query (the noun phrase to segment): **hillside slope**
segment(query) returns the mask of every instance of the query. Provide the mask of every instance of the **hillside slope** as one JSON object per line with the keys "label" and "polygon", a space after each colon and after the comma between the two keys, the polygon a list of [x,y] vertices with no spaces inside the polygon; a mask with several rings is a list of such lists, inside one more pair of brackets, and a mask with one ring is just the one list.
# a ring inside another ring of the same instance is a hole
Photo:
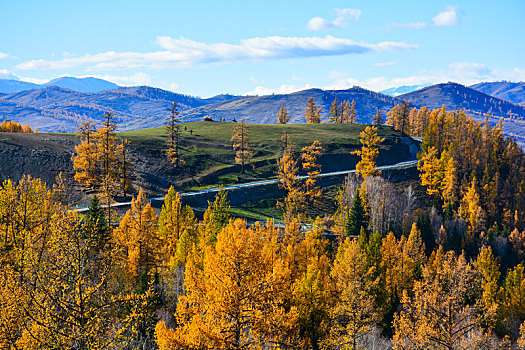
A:
{"label": "hillside slope", "polygon": [[43,87],[50,86],[57,86],[61,88],[69,89],[80,92],[97,92],[107,90],[112,90],[120,87],[117,84],[101,79],[90,77],[83,78],[67,77],[59,77],[61,78],[56,78],[42,85]]}
{"label": "hillside slope", "polygon": [[7,94],[20,91],[40,88],[40,85],[32,83],[9,79],[0,79],[0,93],[4,93]]}
{"label": "hillside slope", "polygon": [[92,93],[79,92],[54,86],[40,89],[28,90],[0,96],[0,115],[13,120],[39,127],[40,131],[47,132],[66,131],[71,132],[75,130],[79,121],[89,118],[96,120],[101,120],[103,113],[114,112],[118,123],[121,130],[132,130],[163,125],[167,122],[169,116],[166,110],[173,102],[178,102],[179,110],[185,110],[208,103],[204,100],[153,88],[128,88]]}
{"label": "hillside slope", "polygon": [[[277,159],[281,153],[281,136],[285,129],[298,150],[317,139],[323,144],[323,153],[321,161],[324,172],[353,169],[359,158],[350,152],[360,147],[359,134],[366,126],[357,124],[277,125],[249,125],[251,143],[254,148],[253,166],[247,167],[246,174],[240,174],[240,166],[235,163],[235,156],[230,140],[235,123],[199,122],[183,124],[181,156],[185,163],[182,169],[175,169],[165,156],[166,140],[165,128],[138,130],[118,135],[131,141],[128,149],[135,164],[137,186],[145,189],[147,195],[152,197],[163,196],[172,184],[179,190],[189,190],[217,184],[231,184],[262,180],[275,177]],[[25,174],[41,178],[49,184],[53,183],[55,177],[60,172],[64,173],[74,203],[87,204],[87,198],[90,193],[83,190],[74,182],[71,158],[75,151],[74,146],[80,142],[80,138],[74,135],[56,134],[22,134],[0,133],[0,181],[8,178],[17,181]],[[387,140],[380,146],[379,165],[392,164],[414,158],[418,148],[413,140],[394,131],[389,127],[384,126],[379,128],[379,134]]]}
{"label": "hillside slope", "polygon": [[212,104],[182,112],[181,117],[183,121],[197,121],[208,115],[217,121],[223,118],[228,121],[246,119],[247,122],[269,124],[275,124],[277,120],[277,113],[282,104],[287,108],[291,123],[305,123],[304,115],[307,99],[312,97],[318,108],[322,108],[321,119],[327,121],[330,107],[335,98],[341,101],[346,100],[350,101],[355,100],[356,104],[357,118],[359,123],[369,123],[379,108],[384,114],[400,101],[392,97],[357,87],[346,90],[332,90],[310,89],[288,94],[281,94],[262,96],[246,96],[235,100]]}
{"label": "hillside slope", "polygon": [[485,82],[477,84],[470,86],[472,88],[492,96],[517,104],[519,104],[525,107],[525,82],[512,82],[502,81],[500,82]]}
{"label": "hillside slope", "polygon": [[438,108],[444,105],[449,109],[458,109],[462,108],[472,115],[475,120],[483,121],[486,113],[491,112],[492,116],[489,121],[495,125],[501,118],[503,121],[504,131],[506,135],[515,137],[520,143],[525,144],[525,107],[520,106],[512,103],[486,94],[477,90],[454,83],[447,83],[434,85],[420,90],[399,96],[399,98],[408,101],[413,106],[419,107],[426,106],[433,109]]}

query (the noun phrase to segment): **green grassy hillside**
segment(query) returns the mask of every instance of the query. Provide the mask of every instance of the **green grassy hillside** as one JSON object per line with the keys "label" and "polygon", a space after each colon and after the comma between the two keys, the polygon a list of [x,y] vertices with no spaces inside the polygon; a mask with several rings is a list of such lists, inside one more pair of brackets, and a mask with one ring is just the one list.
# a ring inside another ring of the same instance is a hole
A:
{"label": "green grassy hillside", "polygon": [[[219,184],[231,184],[275,177],[276,159],[281,156],[282,145],[281,138],[284,132],[288,133],[289,139],[296,147],[298,153],[302,147],[309,145],[315,140],[321,141],[325,153],[321,160],[324,172],[351,169],[359,159],[350,152],[360,147],[359,134],[366,126],[361,124],[296,124],[278,125],[248,124],[250,142],[254,150],[252,166],[248,167],[246,174],[240,174],[240,168],[234,161],[235,156],[230,140],[236,122],[204,122],[181,123],[182,131],[181,156],[185,163],[181,169],[175,169],[166,162],[164,166],[176,175],[178,185],[184,189],[192,189]],[[163,150],[165,150],[166,128],[146,129],[122,133],[122,136],[130,140],[133,148],[147,154],[161,162],[165,162]],[[411,157],[405,142],[400,142],[404,137],[390,127],[380,125],[379,134],[386,140],[381,147],[380,163],[394,163]]]}

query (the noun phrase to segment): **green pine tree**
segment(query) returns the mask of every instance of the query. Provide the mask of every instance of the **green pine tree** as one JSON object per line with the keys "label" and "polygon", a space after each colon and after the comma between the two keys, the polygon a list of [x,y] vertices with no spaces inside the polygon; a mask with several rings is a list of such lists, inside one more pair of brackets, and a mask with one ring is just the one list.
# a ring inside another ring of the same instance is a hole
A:
{"label": "green pine tree", "polygon": [[227,225],[230,219],[231,215],[231,208],[227,199],[228,192],[221,187],[217,194],[213,203],[208,200],[208,208],[204,214],[204,223],[208,243],[215,243],[217,235],[223,227]]}
{"label": "green pine tree", "polygon": [[90,203],[85,219],[85,224],[84,228],[85,236],[88,241],[90,246],[95,249],[99,250],[103,249],[105,245],[109,242],[110,238],[110,231],[104,214],[105,214],[100,204],[98,196],[94,195]]}
{"label": "green pine tree", "polygon": [[366,233],[368,226],[368,219],[363,202],[361,198],[359,188],[356,192],[351,208],[350,208],[345,226],[347,235],[352,236],[358,236],[361,232],[361,227],[363,227]]}

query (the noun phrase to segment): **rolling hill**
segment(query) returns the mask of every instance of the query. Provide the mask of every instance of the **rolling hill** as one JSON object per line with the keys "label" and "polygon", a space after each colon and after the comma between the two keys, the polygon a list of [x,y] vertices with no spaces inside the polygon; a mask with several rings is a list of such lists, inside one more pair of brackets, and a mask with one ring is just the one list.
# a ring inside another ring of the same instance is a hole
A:
{"label": "rolling hill", "polygon": [[[208,99],[202,99],[148,87],[123,88],[93,93],[79,92],[54,86],[44,88],[28,90],[0,96],[0,119],[6,118],[39,127],[40,131],[52,132],[61,131],[71,132],[75,130],[79,121],[89,118],[99,121],[105,113],[114,112],[121,130],[132,130],[147,127],[164,125],[169,117],[166,108],[174,102],[178,102],[179,110],[185,110],[201,106],[207,103],[215,102],[214,98]],[[221,96],[219,100],[225,98]]]}
{"label": "rolling hill", "polygon": [[491,96],[477,90],[455,83],[446,83],[444,84],[438,84],[409,93],[401,95],[398,98],[408,101],[412,105],[417,107],[426,106],[433,109],[438,108],[444,105],[449,109],[457,109],[462,108],[472,115],[474,119],[481,121],[484,119],[484,115],[490,111],[492,115],[490,121],[496,124],[501,117],[503,120],[504,132],[508,135],[516,137],[521,143],[525,143],[525,107],[514,104],[496,97]]}
{"label": "rolling hill", "polygon": [[[307,99],[311,97],[322,110],[321,117],[323,121],[327,121],[330,107],[336,97],[339,101],[347,100],[356,102],[357,119],[359,123],[370,123],[372,117],[380,108],[386,120],[386,112],[404,99],[415,107],[439,108],[444,104],[449,109],[464,108],[478,120],[483,120],[484,114],[490,111],[493,115],[492,122],[497,122],[500,118],[504,118],[504,131],[509,135],[517,137],[521,142],[525,142],[525,107],[504,100],[456,83],[446,83],[427,87],[395,97],[356,87],[345,90],[332,90],[310,89],[288,94],[278,94],[262,96],[246,96],[220,95],[209,98],[194,97],[147,86],[126,87],[96,92],[80,92],[54,86],[5,94],[0,93],[0,120],[5,118],[33,126],[44,132],[70,132],[76,129],[78,122],[90,118],[99,121],[105,113],[114,112],[121,131],[161,126],[166,124],[169,117],[166,108],[174,102],[179,103],[180,119],[184,122],[201,121],[206,115],[216,120],[224,120],[229,121],[245,119],[249,123],[275,124],[278,110],[283,103],[288,111],[291,123],[304,123],[304,112]],[[519,93],[519,86],[512,88],[491,89],[494,94],[504,91]]]}
{"label": "rolling hill", "polygon": [[224,118],[229,121],[245,118],[249,122],[267,124],[276,123],[276,115],[281,104],[285,104],[291,117],[291,123],[303,123],[305,103],[309,97],[313,97],[318,107],[322,107],[321,117],[326,120],[331,103],[336,97],[340,100],[356,100],[357,120],[362,123],[368,123],[379,108],[385,113],[400,101],[397,99],[357,87],[346,90],[327,91],[318,89],[312,89],[284,95],[254,96],[246,96],[220,95],[206,99],[184,95],[146,86],[123,88],[93,93],[84,93],[52,86],[41,89],[28,90],[0,96],[0,116],[39,127],[40,131],[75,131],[78,122],[87,118],[98,120],[107,112],[115,112],[121,131],[166,125],[168,118],[167,107],[174,102],[178,103],[181,120],[186,122],[199,120],[208,115],[217,120]]}
{"label": "rolling hill", "polygon": [[477,84],[470,86],[472,88],[490,95],[525,107],[525,82],[512,82],[502,81],[500,82],[485,82]]}
{"label": "rolling hill", "polygon": [[42,85],[43,87],[50,86],[55,86],[80,92],[97,92],[107,90],[111,90],[119,88],[117,84],[101,79],[90,77],[83,78],[67,77],[59,77],[61,78],[56,78]]}
{"label": "rolling hill", "polygon": [[288,94],[281,94],[262,96],[247,96],[234,100],[211,104],[185,111],[181,113],[181,120],[186,121],[195,121],[200,120],[205,116],[210,116],[215,120],[225,119],[228,121],[246,119],[247,122],[253,123],[272,124],[276,123],[277,113],[282,104],[287,108],[291,123],[305,123],[304,112],[307,99],[312,97],[318,108],[322,108],[321,115],[322,120],[328,120],[329,108],[336,97],[340,101],[346,100],[350,101],[355,100],[356,104],[357,118],[359,123],[369,123],[379,108],[384,114],[400,101],[395,98],[358,87],[345,90],[332,90],[310,89]]}
{"label": "rolling hill", "polygon": [[518,117],[525,118],[525,108],[521,107],[509,102],[486,94],[477,90],[455,83],[445,83],[443,84],[438,84],[399,96],[400,99],[405,100],[416,106],[426,106],[430,108],[439,108],[444,104],[450,109],[457,109],[461,107],[476,116],[482,115],[491,109],[493,115],[500,117]]}
{"label": "rolling hill", "polygon": [[41,87],[40,85],[32,83],[17,80],[9,79],[0,79],[0,93],[6,93],[6,94],[27,90],[32,89],[36,89]]}
{"label": "rolling hill", "polygon": [[62,77],[53,79],[46,83],[42,84],[36,84],[13,79],[0,79],[0,93],[12,93],[32,89],[38,89],[50,86],[55,86],[80,92],[97,92],[119,88],[117,84],[101,79],[90,77],[85,78],[65,77]]}

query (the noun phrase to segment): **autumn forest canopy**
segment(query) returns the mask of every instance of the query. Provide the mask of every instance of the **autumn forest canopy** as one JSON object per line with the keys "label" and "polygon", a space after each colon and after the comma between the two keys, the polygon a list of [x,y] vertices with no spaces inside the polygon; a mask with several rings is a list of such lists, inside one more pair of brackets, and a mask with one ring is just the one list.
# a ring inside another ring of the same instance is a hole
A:
{"label": "autumn forest canopy", "polygon": [[[68,200],[68,188],[61,173],[52,186],[27,175],[18,182],[7,179],[0,187],[0,349],[461,349],[520,349],[525,348],[525,154],[515,140],[503,135],[501,123],[477,122],[462,110],[415,108],[402,102],[383,116],[380,109],[359,135],[359,147],[351,153],[359,158],[355,173],[350,173],[331,196],[318,177],[324,171],[320,160],[330,146],[317,140],[303,147],[285,130],[290,117],[284,103],[276,113],[275,122],[284,126],[275,171],[283,196],[275,200],[279,218],[257,223],[236,217],[226,191],[221,188],[202,214],[190,207],[172,185],[159,210],[155,210],[141,188],[134,183],[134,166],[128,140],[118,133],[114,116],[108,112],[99,126],[89,121],[79,126],[80,141],[73,156],[74,179],[92,196],[87,210],[77,210]],[[384,123],[405,136],[421,138],[416,177],[393,183],[376,167],[381,145],[386,140],[377,131]],[[190,130],[179,123],[177,102],[167,108],[170,118],[165,130],[163,153],[174,172],[185,168],[190,155],[182,145]],[[256,166],[252,126],[239,119],[228,137],[240,174]],[[359,121],[354,102],[334,100],[329,112],[332,124],[354,124]],[[309,124],[321,124],[320,111],[312,97],[305,102],[304,120]],[[32,133],[31,127],[4,121],[0,131]],[[132,197],[128,211],[119,212],[113,203]],[[334,205],[332,212],[318,216],[318,208],[328,201]]]}

